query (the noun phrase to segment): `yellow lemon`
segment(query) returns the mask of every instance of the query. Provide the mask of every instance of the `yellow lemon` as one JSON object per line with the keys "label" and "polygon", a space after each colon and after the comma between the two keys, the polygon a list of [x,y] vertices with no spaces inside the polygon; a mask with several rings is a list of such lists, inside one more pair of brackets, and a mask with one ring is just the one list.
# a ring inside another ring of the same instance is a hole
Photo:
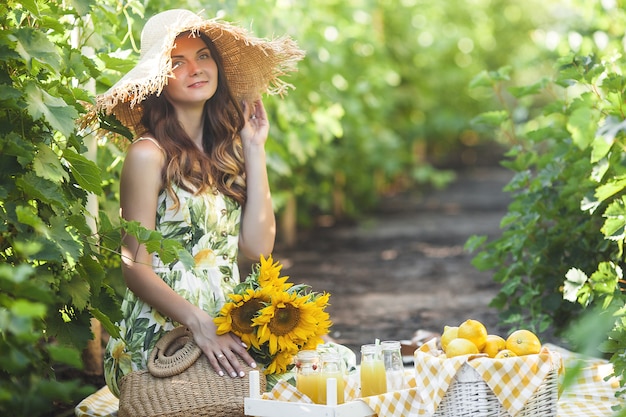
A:
{"label": "yellow lemon", "polygon": [[444,326],[444,330],[441,336],[440,343],[443,350],[445,351],[447,346],[450,341],[457,338],[458,332],[458,327],[456,326]]}
{"label": "yellow lemon", "polygon": [[531,331],[522,329],[513,332],[506,340],[506,349],[507,349],[513,352],[518,356],[520,356],[539,353],[541,349],[541,343],[538,337]]}
{"label": "yellow lemon", "polygon": [[445,352],[447,358],[464,355],[471,354],[478,354],[479,352],[475,344],[470,341],[466,339],[461,338],[457,338],[452,340],[447,344],[447,348]]}
{"label": "yellow lemon", "polygon": [[488,333],[485,327],[481,322],[476,320],[468,319],[459,326],[458,333],[458,337],[469,340],[475,344],[479,351],[483,349],[486,343]]}
{"label": "yellow lemon", "polygon": [[484,348],[482,349],[482,353],[486,353],[490,358],[495,358],[496,354],[505,349],[506,342],[503,338],[498,335],[488,335],[486,339],[486,343]]}
{"label": "yellow lemon", "polygon": [[496,354],[494,358],[496,359],[509,358],[513,357],[517,357],[517,355],[513,352],[507,349],[503,349]]}

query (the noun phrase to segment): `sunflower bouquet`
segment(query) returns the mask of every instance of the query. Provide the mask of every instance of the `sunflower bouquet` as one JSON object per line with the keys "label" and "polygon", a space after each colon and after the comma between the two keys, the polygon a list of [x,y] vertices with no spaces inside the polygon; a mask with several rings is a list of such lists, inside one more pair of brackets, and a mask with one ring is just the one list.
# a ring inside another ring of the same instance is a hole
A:
{"label": "sunflower bouquet", "polygon": [[325,309],[328,304],[330,294],[312,292],[309,286],[303,284],[297,285],[288,282],[289,277],[280,276],[282,265],[278,262],[274,262],[271,255],[266,259],[260,256],[260,263],[253,265],[252,271],[245,280],[236,286],[214,320],[217,326],[217,334],[232,332],[240,337],[247,346],[249,352],[256,362],[263,366],[265,375],[285,373],[293,367],[293,358],[300,350],[315,349],[317,345],[323,343],[322,336],[328,333],[331,322]]}

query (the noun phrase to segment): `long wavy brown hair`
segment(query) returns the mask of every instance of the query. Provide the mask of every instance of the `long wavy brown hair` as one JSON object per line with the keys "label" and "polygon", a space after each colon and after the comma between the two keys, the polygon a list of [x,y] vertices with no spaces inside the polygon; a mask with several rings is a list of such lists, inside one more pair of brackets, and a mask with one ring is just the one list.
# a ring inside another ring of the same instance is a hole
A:
{"label": "long wavy brown hair", "polygon": [[241,106],[234,98],[230,91],[223,69],[221,56],[211,40],[204,33],[199,33],[200,38],[206,43],[217,65],[218,71],[218,85],[214,96],[205,103],[204,110],[205,114],[203,140],[203,150],[199,149],[183,129],[176,116],[174,108],[163,95],[151,95],[142,103],[143,111],[141,122],[146,129],[161,145],[166,155],[166,163],[162,174],[165,187],[177,206],[179,201],[172,187],[174,185],[193,193],[199,193],[211,188],[219,191],[244,205],[246,196],[246,186],[242,147],[239,133],[244,125],[244,118]]}

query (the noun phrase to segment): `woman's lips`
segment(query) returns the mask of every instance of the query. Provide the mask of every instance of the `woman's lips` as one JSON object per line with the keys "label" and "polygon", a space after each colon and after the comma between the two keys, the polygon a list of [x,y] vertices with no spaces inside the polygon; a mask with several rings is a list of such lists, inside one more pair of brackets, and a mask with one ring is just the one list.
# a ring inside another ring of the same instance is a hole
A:
{"label": "woman's lips", "polygon": [[209,82],[207,81],[199,81],[187,86],[190,88],[196,88],[201,87],[207,84]]}

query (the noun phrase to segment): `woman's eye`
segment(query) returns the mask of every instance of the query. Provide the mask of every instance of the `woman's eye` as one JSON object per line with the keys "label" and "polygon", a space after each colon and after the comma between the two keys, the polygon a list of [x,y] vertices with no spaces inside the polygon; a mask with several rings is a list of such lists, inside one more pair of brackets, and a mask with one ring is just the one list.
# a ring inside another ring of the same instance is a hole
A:
{"label": "woman's eye", "polygon": [[209,53],[204,53],[199,56],[200,59],[210,59],[211,57]]}
{"label": "woman's eye", "polygon": [[172,69],[175,69],[181,66],[184,63],[181,61],[173,61],[172,64]]}

